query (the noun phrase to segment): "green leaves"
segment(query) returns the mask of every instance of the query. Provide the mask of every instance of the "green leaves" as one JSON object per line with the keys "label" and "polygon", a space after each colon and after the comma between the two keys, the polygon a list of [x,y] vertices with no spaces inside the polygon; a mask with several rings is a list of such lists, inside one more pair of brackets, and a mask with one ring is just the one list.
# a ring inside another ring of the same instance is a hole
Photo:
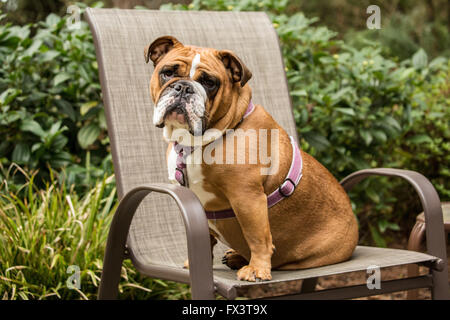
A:
{"label": "green leaves", "polygon": [[94,107],[98,105],[98,102],[96,101],[89,101],[91,102],[87,102],[81,105],[80,109],[80,113],[82,116],[86,115],[89,111],[90,110]]}
{"label": "green leaves", "polygon": [[372,236],[372,238],[377,246],[382,247],[387,247],[387,243],[382,234],[384,234],[387,230],[388,229],[395,231],[399,231],[400,227],[395,223],[390,222],[384,219],[380,219],[377,223],[377,225],[376,226],[371,224],[369,224],[369,229]]}
{"label": "green leaves", "polygon": [[7,105],[13,101],[21,92],[21,90],[20,89],[12,88],[8,88],[8,89],[1,93],[0,96],[0,106]]}
{"label": "green leaves", "polygon": [[39,61],[42,63],[48,62],[53,60],[60,55],[60,52],[53,50],[50,50],[46,51],[40,55]]}
{"label": "green leaves", "polygon": [[383,233],[388,229],[394,230],[395,231],[399,231],[400,229],[399,225],[395,223],[390,222],[384,219],[380,219],[378,223],[379,230]]}
{"label": "green leaves", "polygon": [[399,123],[396,119],[389,115],[387,115],[383,117],[382,122],[385,126],[389,126],[392,130],[401,131],[402,129],[402,128]]}
{"label": "green leaves", "polygon": [[[48,178],[48,164],[55,169],[61,169],[65,166],[73,166],[85,160],[86,155],[83,150],[96,143],[97,149],[91,151],[91,167],[100,166],[107,155],[108,139],[104,139],[106,132],[104,114],[99,111],[103,108],[94,46],[91,33],[86,23],[82,22],[77,30],[68,30],[65,19],[69,16],[61,17],[52,13],[43,21],[24,27],[0,24],[0,107],[1,159],[3,166],[15,161],[31,169],[40,169],[36,180]],[[96,141],[100,136],[103,141]],[[104,166],[109,171],[110,166]]]}
{"label": "green leaves", "polygon": [[433,143],[433,141],[431,137],[429,135],[425,134],[417,134],[413,136],[409,138],[408,137],[408,142],[409,141],[415,144],[429,143]]}
{"label": "green leaves", "polygon": [[100,129],[96,124],[91,123],[86,126],[85,126],[79,131],[77,136],[78,142],[83,149],[86,149],[95,142],[99,135],[101,130]]}
{"label": "green leaves", "polygon": [[428,57],[425,51],[421,48],[413,55],[412,60],[412,64],[415,69],[421,69],[425,68],[428,64]]}
{"label": "green leaves", "polygon": [[46,137],[45,136],[45,132],[41,127],[39,123],[34,120],[29,119],[25,119],[20,127],[21,130],[23,131],[30,132],[42,138]]}
{"label": "green leaves", "polygon": [[385,240],[376,227],[371,224],[369,224],[369,228],[372,238],[377,246],[380,247],[387,247],[387,244]]}
{"label": "green leaves", "polygon": [[32,41],[30,46],[25,50],[22,56],[22,58],[30,58],[37,52],[39,52],[39,50],[41,47],[43,43],[43,41],[41,40],[34,40],[36,41]]}
{"label": "green leaves", "polygon": [[47,162],[54,168],[59,168],[70,163],[72,159],[70,153],[63,151],[68,142],[68,138],[63,135],[62,133],[67,130],[67,127],[61,125],[61,121],[52,124],[48,130],[44,130],[37,121],[30,119],[26,119],[22,121],[20,128],[23,132],[28,132],[39,138],[39,140],[30,146],[24,143],[19,143],[14,150],[12,156],[12,161],[21,164],[27,164],[36,167],[40,161]]}
{"label": "green leaves", "polygon": [[385,132],[380,130],[370,130],[371,134],[375,139],[377,142],[382,143],[383,143],[387,142],[387,136]]}
{"label": "green leaves", "polygon": [[65,81],[70,79],[74,76],[66,72],[62,72],[62,73],[57,74],[55,78],[54,79],[53,85],[56,86],[57,86]]}
{"label": "green leaves", "polygon": [[305,97],[307,96],[307,92],[305,90],[299,89],[301,90],[296,90],[291,92],[291,95],[294,96]]}
{"label": "green leaves", "polygon": [[17,163],[19,164],[23,164],[27,163],[30,159],[31,152],[29,146],[24,143],[20,143],[15,146],[15,147],[12,153],[12,161]]}
{"label": "green leaves", "polygon": [[355,116],[356,114],[354,110],[350,108],[341,108],[337,107],[339,108],[334,108],[334,110],[340,113],[351,116]]}
{"label": "green leaves", "polygon": [[[334,106],[344,100],[344,97],[353,92],[352,88],[348,87],[345,87],[332,94],[330,98],[331,98],[331,106]],[[347,109],[339,108],[340,111],[346,110],[346,112],[350,112],[350,111],[352,109]],[[350,113],[353,113],[354,115],[354,111]]]}
{"label": "green leaves", "polygon": [[330,147],[330,143],[327,138],[319,133],[314,131],[309,131],[311,132],[306,132],[302,133],[302,137],[313,147],[320,152],[320,151],[324,151],[328,149]]}
{"label": "green leaves", "polygon": [[360,128],[360,132],[359,132],[361,137],[365,143],[366,146],[369,146],[371,143],[373,139],[373,137],[370,131],[369,130],[361,129]]}

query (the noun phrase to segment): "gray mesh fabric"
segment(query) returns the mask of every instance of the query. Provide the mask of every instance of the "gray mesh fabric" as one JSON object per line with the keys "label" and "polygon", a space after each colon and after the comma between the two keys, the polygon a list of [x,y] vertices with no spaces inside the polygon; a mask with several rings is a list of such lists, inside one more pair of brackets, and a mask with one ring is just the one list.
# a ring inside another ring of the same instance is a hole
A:
{"label": "gray mesh fabric", "polygon": [[[405,250],[361,246],[357,246],[350,260],[341,263],[314,268],[300,270],[286,271],[282,271],[272,270],[272,280],[266,283],[273,283],[285,281],[297,280],[341,274],[358,271],[367,271],[369,267],[376,267],[383,268],[422,262],[431,260],[435,260],[435,258],[423,253]],[[230,270],[225,266],[216,264],[214,268],[214,277],[219,280],[219,292],[226,297],[230,299],[235,298],[235,294],[234,287],[258,285],[258,283],[251,283],[237,280],[235,272]]]}

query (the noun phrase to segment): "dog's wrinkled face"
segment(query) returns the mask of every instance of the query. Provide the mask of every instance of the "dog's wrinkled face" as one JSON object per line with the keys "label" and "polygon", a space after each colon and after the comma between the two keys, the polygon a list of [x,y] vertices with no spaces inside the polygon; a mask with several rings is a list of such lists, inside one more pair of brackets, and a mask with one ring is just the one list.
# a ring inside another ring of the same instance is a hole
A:
{"label": "dog's wrinkled face", "polygon": [[188,76],[186,76],[186,68],[179,68],[183,62],[170,61],[171,63],[166,64],[159,68],[158,74],[160,86],[165,88],[161,91],[155,110],[153,120],[154,124],[159,127],[170,126],[187,128],[192,135],[201,135],[206,129],[207,114],[206,109],[207,100],[212,99],[217,90],[220,85],[220,81],[213,76],[203,72],[201,77],[194,80],[195,71],[197,66],[200,61],[200,54],[197,53],[192,61]]}
{"label": "dog's wrinkled face", "polygon": [[185,129],[193,136],[202,136],[206,130],[213,127],[217,124],[220,130],[232,124],[235,116],[228,113],[241,113],[241,102],[239,96],[243,96],[244,101],[250,99],[250,89],[243,93],[242,89],[251,76],[250,72],[240,60],[232,52],[191,46],[185,46],[176,39],[170,36],[165,36],[157,39],[145,49],[145,55],[146,61],[152,60],[155,67],[151,80],[150,87],[152,97],[155,103],[153,122],[157,127],[164,128],[165,139],[170,140],[171,133],[176,129]]}

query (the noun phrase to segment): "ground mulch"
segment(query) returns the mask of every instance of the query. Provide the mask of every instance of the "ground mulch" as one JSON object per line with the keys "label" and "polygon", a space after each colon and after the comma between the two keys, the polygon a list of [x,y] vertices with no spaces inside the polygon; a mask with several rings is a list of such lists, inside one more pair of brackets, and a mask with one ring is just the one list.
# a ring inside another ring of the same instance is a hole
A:
{"label": "ground mulch", "polygon": [[[295,294],[299,292],[303,281],[292,281],[286,283],[262,285],[256,285],[241,290],[240,293],[247,298],[253,299],[279,295]],[[356,272],[319,278],[316,290],[320,290],[346,286],[365,284],[367,280],[368,274],[364,271]],[[407,277],[407,265],[395,267],[385,268],[381,269],[381,281],[398,279]],[[359,298],[356,300],[403,300],[407,298],[406,291],[392,293],[373,296],[369,297]],[[418,289],[418,299],[423,300],[427,300],[431,299],[430,289]],[[402,249],[406,247],[406,241],[404,239],[390,245],[388,247]],[[427,274],[428,268],[420,266],[419,271],[420,275]],[[449,268],[450,271],[450,245],[447,249]]]}

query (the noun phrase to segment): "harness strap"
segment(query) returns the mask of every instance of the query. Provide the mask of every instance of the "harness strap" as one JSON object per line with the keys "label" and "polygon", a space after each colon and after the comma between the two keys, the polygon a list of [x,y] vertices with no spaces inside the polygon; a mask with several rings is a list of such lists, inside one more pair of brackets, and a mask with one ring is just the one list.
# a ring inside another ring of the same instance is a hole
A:
{"label": "harness strap", "polygon": [[[296,187],[299,183],[302,177],[302,170],[303,164],[300,150],[294,138],[291,135],[290,137],[293,153],[292,158],[292,162],[288,173],[285,180],[277,189],[267,196],[268,208],[273,206],[285,198],[290,196],[294,191]],[[206,215],[208,219],[222,219],[235,217],[235,212],[231,209],[225,209],[227,210],[213,211],[205,211]]]}
{"label": "harness strap", "polygon": [[186,164],[186,159],[188,155],[192,152],[193,148],[191,147],[182,146],[182,145],[176,142],[174,142],[174,146],[173,147],[177,155],[175,173],[175,178],[180,185],[183,186],[188,187],[187,173]]}

